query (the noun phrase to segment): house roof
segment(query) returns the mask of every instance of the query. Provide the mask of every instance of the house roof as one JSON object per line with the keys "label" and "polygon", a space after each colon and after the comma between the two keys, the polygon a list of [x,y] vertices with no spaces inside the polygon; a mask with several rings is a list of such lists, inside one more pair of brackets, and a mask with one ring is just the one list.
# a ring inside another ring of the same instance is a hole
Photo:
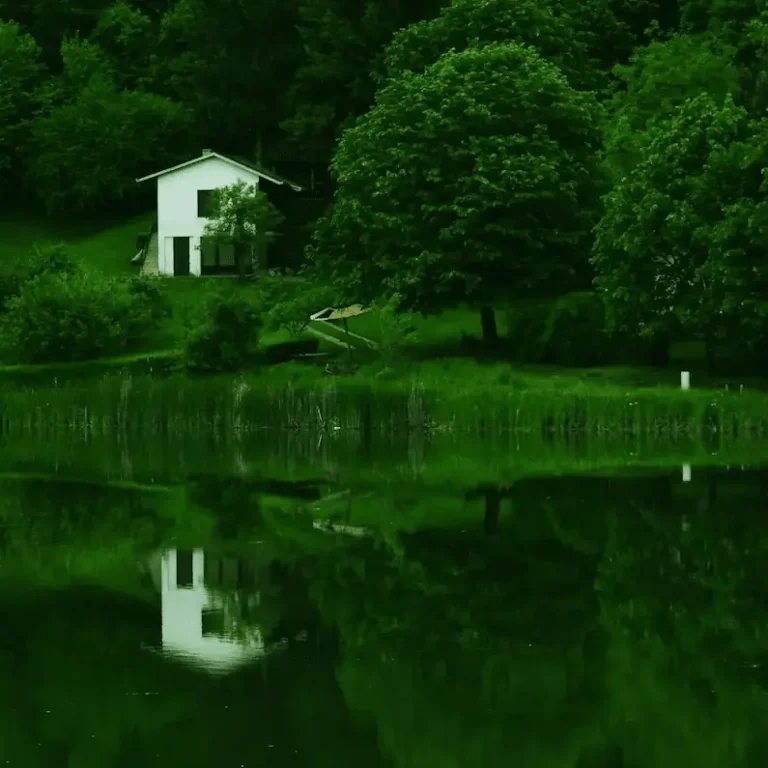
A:
{"label": "house roof", "polygon": [[253,162],[242,157],[210,151],[192,159],[137,179],[138,183],[161,176],[204,161],[210,158],[215,157],[232,165],[249,171],[279,185],[288,185],[295,191],[302,191],[303,187],[292,181],[271,171],[267,170]]}

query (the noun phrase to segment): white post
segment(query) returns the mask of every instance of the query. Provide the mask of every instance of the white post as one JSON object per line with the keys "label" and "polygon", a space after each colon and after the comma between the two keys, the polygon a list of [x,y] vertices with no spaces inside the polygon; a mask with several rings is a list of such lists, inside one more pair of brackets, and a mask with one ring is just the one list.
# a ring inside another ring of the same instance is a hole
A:
{"label": "white post", "polygon": [[682,467],[682,478],[683,482],[691,482],[691,464],[684,464]]}
{"label": "white post", "polygon": [[690,389],[690,372],[686,371],[681,371],[681,389],[686,390]]}

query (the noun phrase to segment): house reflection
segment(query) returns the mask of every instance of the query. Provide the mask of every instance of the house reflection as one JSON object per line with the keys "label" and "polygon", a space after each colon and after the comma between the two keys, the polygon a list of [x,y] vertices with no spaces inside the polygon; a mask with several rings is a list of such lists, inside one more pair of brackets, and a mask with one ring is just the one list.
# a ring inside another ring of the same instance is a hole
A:
{"label": "house reflection", "polygon": [[249,615],[259,604],[259,567],[254,563],[238,559],[206,557],[204,549],[184,550],[169,549],[155,556],[151,568],[153,579],[161,594],[162,628],[162,652],[213,673],[225,673],[265,656],[266,650],[261,631],[248,620]]}

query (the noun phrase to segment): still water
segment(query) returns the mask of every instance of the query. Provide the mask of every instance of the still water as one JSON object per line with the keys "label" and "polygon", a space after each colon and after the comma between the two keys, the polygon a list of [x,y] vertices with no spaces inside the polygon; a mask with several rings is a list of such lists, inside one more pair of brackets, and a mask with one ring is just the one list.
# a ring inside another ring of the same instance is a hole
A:
{"label": "still water", "polygon": [[[562,457],[562,472],[521,472],[491,481],[469,460],[482,449],[465,443],[437,455],[438,466],[407,481],[408,455],[370,472],[358,464],[354,473],[276,448],[251,462],[262,471],[226,471],[220,446],[198,445],[194,460],[172,446],[135,448],[113,446],[116,461],[93,469],[111,448],[50,444],[4,444],[0,487],[0,764],[26,768],[247,767],[486,768],[699,768],[764,766],[768,757],[768,682],[764,667],[768,645],[768,471],[746,466],[668,466],[591,470]],[[91,474],[73,468],[92,449]]]}

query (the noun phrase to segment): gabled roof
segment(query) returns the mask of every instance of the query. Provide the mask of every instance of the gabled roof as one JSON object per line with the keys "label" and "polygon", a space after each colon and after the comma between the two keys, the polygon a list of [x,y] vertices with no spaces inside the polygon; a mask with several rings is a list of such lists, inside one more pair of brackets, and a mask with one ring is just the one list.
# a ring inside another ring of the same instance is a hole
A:
{"label": "gabled roof", "polygon": [[232,165],[248,171],[279,185],[288,185],[295,191],[303,191],[302,187],[286,178],[265,169],[253,162],[241,157],[210,151],[200,156],[176,165],[137,179],[138,183],[161,176],[204,161],[210,158],[215,157]]}

